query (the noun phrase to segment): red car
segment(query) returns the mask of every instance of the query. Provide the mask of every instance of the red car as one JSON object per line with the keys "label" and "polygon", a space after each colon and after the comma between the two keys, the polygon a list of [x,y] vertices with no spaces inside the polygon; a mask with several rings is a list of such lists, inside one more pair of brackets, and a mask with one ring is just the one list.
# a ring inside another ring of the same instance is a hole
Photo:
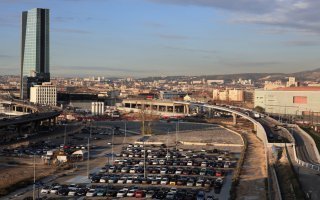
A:
{"label": "red car", "polygon": [[137,198],[143,198],[145,195],[144,191],[140,190],[136,190],[134,196]]}

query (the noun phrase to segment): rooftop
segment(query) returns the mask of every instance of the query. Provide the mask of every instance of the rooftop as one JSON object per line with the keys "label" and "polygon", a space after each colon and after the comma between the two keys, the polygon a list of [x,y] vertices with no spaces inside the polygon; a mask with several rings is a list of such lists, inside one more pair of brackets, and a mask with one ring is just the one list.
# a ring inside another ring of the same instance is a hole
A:
{"label": "rooftop", "polygon": [[311,86],[313,87],[285,87],[273,89],[275,91],[320,91],[320,87],[316,86]]}

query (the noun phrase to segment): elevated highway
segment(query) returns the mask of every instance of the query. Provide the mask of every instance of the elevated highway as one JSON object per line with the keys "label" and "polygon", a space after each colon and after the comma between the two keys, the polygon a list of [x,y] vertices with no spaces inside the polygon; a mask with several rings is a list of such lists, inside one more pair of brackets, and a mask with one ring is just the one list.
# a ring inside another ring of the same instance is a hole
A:
{"label": "elevated highway", "polygon": [[19,117],[11,118],[6,118],[2,120],[0,120],[0,128],[2,128],[14,125],[18,126],[35,122],[41,122],[41,121],[54,119],[61,114],[60,113],[59,111],[53,111],[51,112],[37,113],[33,113],[25,115]]}

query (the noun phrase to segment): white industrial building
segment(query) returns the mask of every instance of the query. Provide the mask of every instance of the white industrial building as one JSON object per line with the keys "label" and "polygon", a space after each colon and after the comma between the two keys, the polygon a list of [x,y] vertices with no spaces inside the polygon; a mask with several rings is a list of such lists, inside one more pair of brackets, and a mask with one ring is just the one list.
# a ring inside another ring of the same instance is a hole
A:
{"label": "white industrial building", "polygon": [[259,106],[265,109],[266,113],[271,113],[288,115],[308,115],[311,113],[316,113],[320,112],[320,87],[287,87],[283,88],[279,88],[272,90],[256,89],[254,97],[254,107]]}
{"label": "white industrial building", "polygon": [[104,102],[92,102],[92,107],[91,109],[92,115],[103,115],[105,112],[104,106]]}
{"label": "white industrial building", "polygon": [[57,100],[57,91],[56,86],[55,86],[50,82],[45,82],[41,84],[43,85],[36,85],[30,88],[30,102],[32,102],[38,104],[45,105],[56,106]]}
{"label": "white industrial building", "polygon": [[228,89],[224,90],[214,89],[213,92],[213,100],[218,101],[236,101],[240,102],[244,100],[244,91],[240,89]]}

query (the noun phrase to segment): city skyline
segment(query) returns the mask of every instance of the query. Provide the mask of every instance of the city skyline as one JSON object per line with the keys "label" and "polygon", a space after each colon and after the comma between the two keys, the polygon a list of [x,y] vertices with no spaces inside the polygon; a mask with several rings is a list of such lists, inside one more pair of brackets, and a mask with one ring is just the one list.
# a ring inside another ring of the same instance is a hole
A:
{"label": "city skyline", "polygon": [[87,75],[118,76],[193,75],[242,73],[249,72],[294,72],[318,68],[319,35],[320,29],[317,24],[317,10],[320,6],[315,0],[306,2],[300,1],[247,1],[241,2],[196,0],[184,1],[177,0],[169,1],[147,0],[111,0],[107,1],[61,0],[58,6],[49,1],[28,0],[23,2],[5,0],[0,3],[2,10],[0,17],[1,30],[0,65],[1,74],[19,74],[20,52],[20,13],[24,10],[29,10],[36,7],[47,8],[52,11],[51,32],[51,63],[53,76],[83,76]]}

